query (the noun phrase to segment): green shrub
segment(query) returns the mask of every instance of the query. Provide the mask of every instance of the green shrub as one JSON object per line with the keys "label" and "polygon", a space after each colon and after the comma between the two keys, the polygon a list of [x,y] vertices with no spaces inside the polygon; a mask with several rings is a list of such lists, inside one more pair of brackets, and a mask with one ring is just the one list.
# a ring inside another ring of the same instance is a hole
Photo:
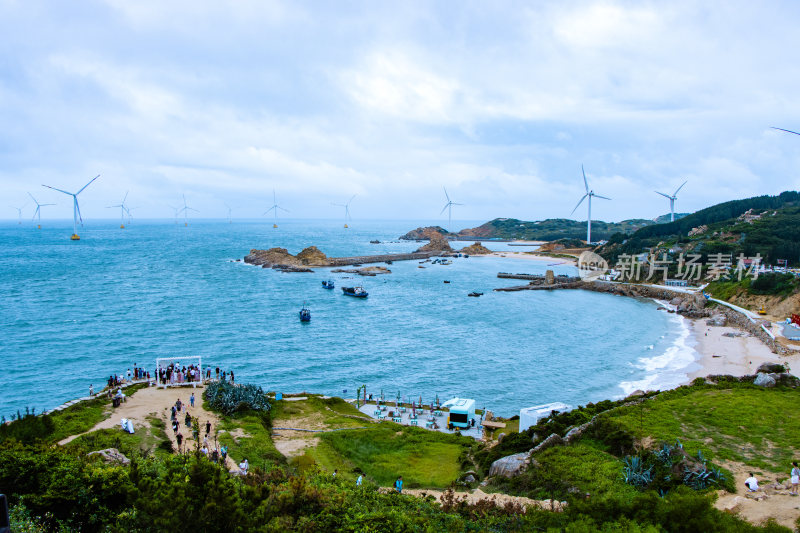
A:
{"label": "green shrub", "polygon": [[203,396],[212,409],[226,415],[230,415],[236,412],[248,410],[268,412],[271,406],[265,393],[262,388],[251,384],[241,385],[235,385],[225,381],[217,381],[209,384],[204,391]]}

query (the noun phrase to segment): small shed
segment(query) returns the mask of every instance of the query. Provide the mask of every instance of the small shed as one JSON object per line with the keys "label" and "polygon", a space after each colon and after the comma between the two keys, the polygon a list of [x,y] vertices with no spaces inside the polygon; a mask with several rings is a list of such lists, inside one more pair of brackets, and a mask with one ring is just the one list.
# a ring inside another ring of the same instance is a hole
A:
{"label": "small shed", "polygon": [[475,400],[469,399],[454,398],[441,405],[449,408],[449,425],[460,428],[469,428],[475,417]]}
{"label": "small shed", "polygon": [[525,408],[520,410],[519,432],[523,432],[530,427],[535,426],[539,420],[548,416],[554,411],[561,412],[569,410],[570,406],[560,402],[552,403]]}

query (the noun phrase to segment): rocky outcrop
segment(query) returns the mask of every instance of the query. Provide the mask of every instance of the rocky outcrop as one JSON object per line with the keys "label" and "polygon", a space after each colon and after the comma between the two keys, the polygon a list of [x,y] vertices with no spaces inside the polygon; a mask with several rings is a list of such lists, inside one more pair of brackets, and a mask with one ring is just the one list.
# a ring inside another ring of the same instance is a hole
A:
{"label": "rocky outcrop", "polygon": [[475,243],[469,246],[463,248],[458,252],[471,255],[487,255],[493,253],[489,249],[485,247],[479,242],[475,242]]}
{"label": "rocky outcrop", "polygon": [[489,476],[500,476],[508,478],[514,477],[525,471],[530,463],[530,452],[523,452],[501,458],[493,462],[489,471]]}
{"label": "rocky outcrop", "polygon": [[391,270],[385,267],[379,266],[373,266],[371,267],[366,267],[354,269],[334,269],[330,271],[333,273],[350,273],[359,275],[364,276],[375,276],[379,274],[390,274]]}
{"label": "rocky outcrop", "polygon": [[757,368],[757,373],[778,373],[778,374],[786,372],[784,365],[777,363],[771,363],[767,362],[760,365],[758,369]]}
{"label": "rocky outcrop", "polygon": [[114,463],[124,465],[130,465],[130,460],[115,448],[109,448],[88,453],[87,456],[91,456],[98,455],[103,462],[111,464]]}
{"label": "rocky outcrop", "polygon": [[320,266],[326,266],[328,263],[328,257],[315,246],[309,246],[298,253],[296,257],[303,265]]}
{"label": "rocky outcrop", "polygon": [[245,263],[270,268],[275,265],[301,266],[301,262],[284,248],[277,247],[266,250],[252,249],[248,255],[244,259]]}
{"label": "rocky outcrop", "polygon": [[759,373],[756,377],[753,383],[755,385],[763,387],[768,388],[774,387],[776,384],[776,380],[769,374]]}
{"label": "rocky outcrop", "polygon": [[401,240],[416,240],[418,241],[430,239],[430,233],[435,232],[445,236],[449,235],[453,235],[445,229],[439,226],[430,226],[426,227],[419,227],[411,231],[400,237]]}
{"label": "rocky outcrop", "polygon": [[452,250],[447,239],[440,233],[435,231],[431,231],[426,234],[430,240],[429,243],[418,249],[415,253],[426,252],[452,252]]}
{"label": "rocky outcrop", "polygon": [[727,321],[727,317],[723,314],[715,314],[710,318],[706,321],[706,325],[711,326],[720,327],[725,326]]}

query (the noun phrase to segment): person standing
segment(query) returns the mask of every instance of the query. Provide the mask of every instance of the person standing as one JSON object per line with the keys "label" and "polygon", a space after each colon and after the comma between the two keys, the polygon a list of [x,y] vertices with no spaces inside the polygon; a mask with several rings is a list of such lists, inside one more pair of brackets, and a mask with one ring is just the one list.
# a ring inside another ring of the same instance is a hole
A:
{"label": "person standing", "polygon": [[363,479],[362,474],[359,474],[359,475],[356,481],[356,486],[358,487],[362,486]]}
{"label": "person standing", "polygon": [[402,476],[399,476],[395,482],[394,487],[398,494],[402,493],[403,480]]}
{"label": "person standing", "polygon": [[93,385],[94,384],[90,384],[89,392],[89,396],[94,396]]}
{"label": "person standing", "polygon": [[207,421],[206,426],[206,436],[208,436],[210,434],[211,428],[212,425],[210,421]]}
{"label": "person standing", "polygon": [[790,480],[792,485],[790,494],[797,496],[798,494],[798,486],[800,483],[800,469],[797,462],[792,463],[793,466],[790,474],[791,478]]}
{"label": "person standing", "polygon": [[193,392],[190,397],[190,406],[193,408],[195,404],[195,397]]}
{"label": "person standing", "polygon": [[338,472],[338,469],[335,469],[332,475],[333,479],[335,480],[337,476]]}
{"label": "person standing", "polygon": [[183,437],[181,433],[177,433],[176,435],[176,439],[178,446],[178,450],[180,453],[182,444],[183,438]]}

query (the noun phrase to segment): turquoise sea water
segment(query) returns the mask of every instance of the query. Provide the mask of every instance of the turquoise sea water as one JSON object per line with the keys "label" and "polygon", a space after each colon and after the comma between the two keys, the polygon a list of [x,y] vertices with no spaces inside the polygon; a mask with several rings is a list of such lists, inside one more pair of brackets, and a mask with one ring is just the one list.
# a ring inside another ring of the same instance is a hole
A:
{"label": "turquoise sea water", "polygon": [[[0,223],[0,414],[7,415],[27,406],[42,410],[87,393],[90,383],[99,391],[110,373],[122,373],[135,364],[153,369],[156,357],[202,355],[205,364],[234,370],[238,382],[254,382],[270,390],[289,392],[309,391],[354,397],[357,386],[366,384],[370,393],[430,398],[469,397],[503,415],[515,414],[522,407],[554,401],[575,405],[621,395],[636,382],[658,386],[659,359],[669,358],[682,325],[672,316],[656,310],[656,303],[582,291],[494,293],[491,289],[525,282],[497,279],[498,271],[540,273],[551,267],[558,273],[572,273],[571,267],[521,259],[474,257],[454,260],[451,266],[429,265],[420,270],[416,261],[393,263],[390,275],[353,279],[321,269],[311,274],[284,273],[233,262],[253,248],[284,247],[294,254],[312,243],[332,256],[412,251],[419,243],[397,241],[397,237],[425,221],[356,221],[346,231],[338,221],[283,221],[277,230],[265,221],[194,221],[187,227],[168,221],[139,221],[123,231],[113,220],[88,222],[78,242],[70,242],[71,221],[47,222],[40,231],[28,224]],[[343,296],[339,286],[362,283],[371,295],[364,301]],[[300,324],[297,312],[305,301],[312,309],[312,323]],[[322,279],[334,278],[338,289],[329,292],[321,288]],[[484,297],[468,298],[470,291],[484,291]],[[507,245],[495,242],[490,247],[501,250]]]}

